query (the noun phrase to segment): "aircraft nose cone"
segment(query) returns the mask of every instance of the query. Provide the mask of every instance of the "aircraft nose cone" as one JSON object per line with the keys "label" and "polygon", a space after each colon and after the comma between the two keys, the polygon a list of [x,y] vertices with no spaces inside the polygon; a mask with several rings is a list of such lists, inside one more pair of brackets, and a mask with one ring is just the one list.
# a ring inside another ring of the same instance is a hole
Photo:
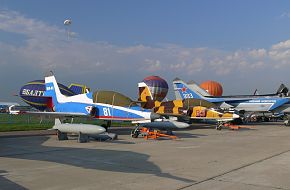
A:
{"label": "aircraft nose cone", "polygon": [[152,112],[150,116],[150,118],[151,120],[160,119],[161,116],[158,114]]}
{"label": "aircraft nose cone", "polygon": [[179,122],[177,126],[177,128],[188,128],[190,125],[191,124],[180,122]]}
{"label": "aircraft nose cone", "polygon": [[237,114],[233,114],[233,118],[236,119],[236,118],[240,118],[241,117]]}
{"label": "aircraft nose cone", "polygon": [[103,133],[107,130],[103,127],[99,126],[99,130],[98,128],[99,133]]}

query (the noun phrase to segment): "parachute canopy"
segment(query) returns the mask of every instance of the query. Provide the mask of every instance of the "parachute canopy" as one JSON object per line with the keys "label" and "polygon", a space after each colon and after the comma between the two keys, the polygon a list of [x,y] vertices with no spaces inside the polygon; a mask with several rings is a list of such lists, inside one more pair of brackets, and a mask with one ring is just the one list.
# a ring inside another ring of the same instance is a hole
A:
{"label": "parachute canopy", "polygon": [[68,19],[64,21],[64,25],[69,25],[73,22],[69,19]]}

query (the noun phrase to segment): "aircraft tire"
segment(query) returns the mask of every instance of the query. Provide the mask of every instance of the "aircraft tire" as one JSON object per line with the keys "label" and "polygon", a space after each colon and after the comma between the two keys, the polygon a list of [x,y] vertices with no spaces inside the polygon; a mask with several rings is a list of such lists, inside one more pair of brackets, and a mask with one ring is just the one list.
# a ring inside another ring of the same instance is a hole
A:
{"label": "aircraft tire", "polygon": [[59,141],[66,140],[68,140],[67,133],[64,133],[58,130],[57,131],[57,137]]}
{"label": "aircraft tire", "polygon": [[216,127],[216,130],[221,130],[222,129],[222,125],[218,124]]}
{"label": "aircraft tire", "polygon": [[138,128],[134,129],[131,131],[131,137],[134,138],[138,138],[138,137],[140,133]]}
{"label": "aircraft tire", "polygon": [[81,133],[80,131],[78,138],[78,142],[80,143],[84,143],[89,142],[89,136]]}

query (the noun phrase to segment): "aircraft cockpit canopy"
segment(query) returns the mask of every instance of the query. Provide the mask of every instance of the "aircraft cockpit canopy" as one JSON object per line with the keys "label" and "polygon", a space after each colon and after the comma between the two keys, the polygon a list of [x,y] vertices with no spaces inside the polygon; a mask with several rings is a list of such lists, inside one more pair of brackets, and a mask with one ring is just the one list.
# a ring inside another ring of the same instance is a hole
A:
{"label": "aircraft cockpit canopy", "polygon": [[93,102],[95,103],[99,103],[110,104],[116,106],[129,107],[134,106],[137,104],[128,97],[120,93],[112,91],[95,91],[93,94]]}

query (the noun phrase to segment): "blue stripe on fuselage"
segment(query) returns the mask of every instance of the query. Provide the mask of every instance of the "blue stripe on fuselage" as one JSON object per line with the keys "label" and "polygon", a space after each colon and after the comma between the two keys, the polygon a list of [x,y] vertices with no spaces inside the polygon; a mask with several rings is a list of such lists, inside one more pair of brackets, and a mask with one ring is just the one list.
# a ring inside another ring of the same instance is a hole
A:
{"label": "blue stripe on fuselage", "polygon": [[94,105],[81,103],[75,102],[67,102],[65,103],[60,103],[55,105],[54,110],[56,112],[70,112],[83,113],[87,115],[91,112],[87,111],[86,107],[88,106],[92,106]]}
{"label": "blue stripe on fuselage", "polygon": [[151,112],[148,110],[142,110],[142,108],[138,107],[131,107],[126,110],[119,109],[116,107],[98,105],[92,104],[88,104],[73,102],[68,102],[66,103],[61,103],[56,105],[55,107],[55,111],[58,112],[70,112],[83,113],[87,115],[89,115],[92,107],[96,107],[96,113],[95,117],[100,117],[107,118],[107,119],[116,117],[117,118],[121,118],[126,119],[124,118],[135,119],[140,119],[144,118],[144,116],[134,113],[133,113],[129,110],[143,111],[140,113],[145,112]]}

